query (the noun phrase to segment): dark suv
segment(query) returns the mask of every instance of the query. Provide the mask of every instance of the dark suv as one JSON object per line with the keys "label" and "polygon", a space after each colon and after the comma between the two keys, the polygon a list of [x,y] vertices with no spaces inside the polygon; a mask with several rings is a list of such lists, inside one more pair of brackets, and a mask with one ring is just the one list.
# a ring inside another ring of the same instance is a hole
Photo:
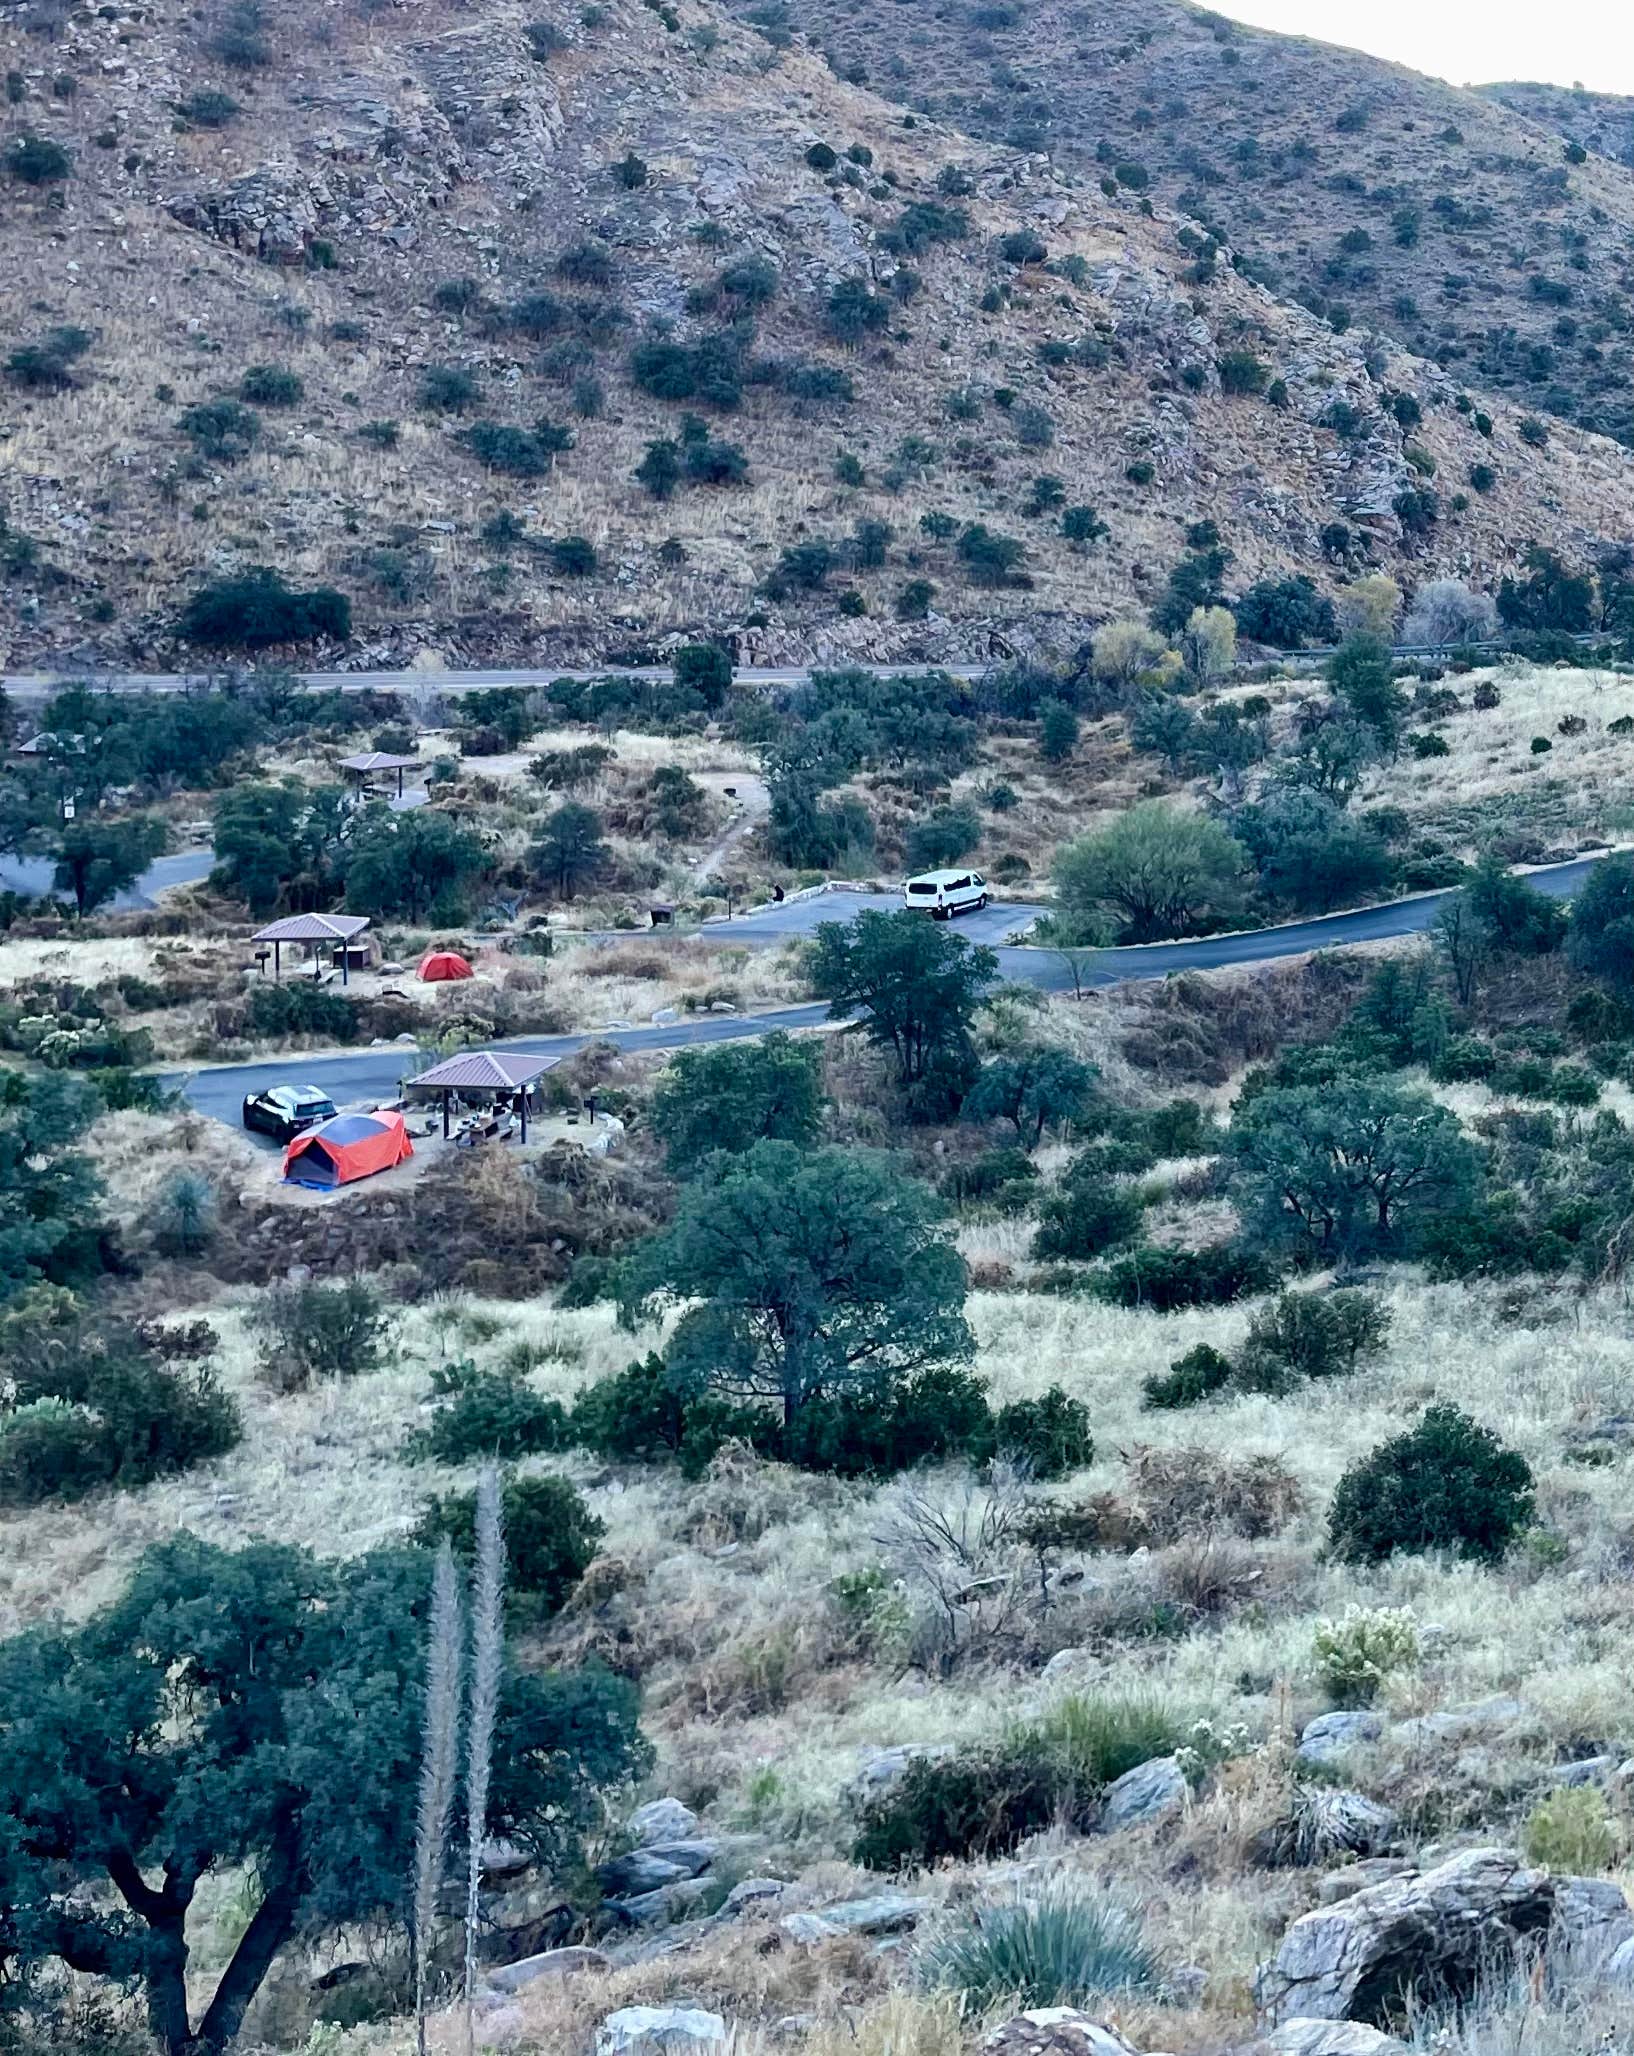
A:
{"label": "dark suv", "polygon": [[242,1104],[242,1124],[247,1129],[262,1132],[286,1143],[298,1134],[334,1116],[337,1110],[330,1096],[318,1088],[309,1086],[277,1085],[263,1091],[246,1096]]}

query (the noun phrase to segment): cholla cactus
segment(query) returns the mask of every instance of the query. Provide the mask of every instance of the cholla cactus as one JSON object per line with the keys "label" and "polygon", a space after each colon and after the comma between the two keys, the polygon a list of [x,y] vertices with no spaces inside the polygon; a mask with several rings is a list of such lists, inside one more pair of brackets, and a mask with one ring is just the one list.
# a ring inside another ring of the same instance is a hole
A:
{"label": "cholla cactus", "polygon": [[1361,1706],[1371,1702],[1388,1674],[1416,1665],[1420,1654],[1419,1624],[1413,1608],[1367,1607],[1351,1603],[1340,1619],[1320,1618],[1313,1629],[1314,1667],[1319,1678],[1336,1703]]}
{"label": "cholla cactus", "polygon": [[1257,1747],[1246,1723],[1217,1723],[1205,1718],[1194,1722],[1185,1740],[1174,1751],[1175,1760],[1188,1784],[1194,1789],[1202,1784],[1210,1772],[1225,1762],[1253,1753]]}

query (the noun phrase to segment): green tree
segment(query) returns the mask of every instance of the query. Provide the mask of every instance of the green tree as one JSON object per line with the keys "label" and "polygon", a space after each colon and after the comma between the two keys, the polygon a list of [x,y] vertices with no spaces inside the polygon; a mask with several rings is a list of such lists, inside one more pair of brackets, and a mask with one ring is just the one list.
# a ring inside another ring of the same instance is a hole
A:
{"label": "green tree", "polygon": [[242,899],[254,914],[265,915],[281,905],[292,911],[312,911],[332,905],[341,891],[346,831],[352,817],[350,797],[341,786],[307,787],[292,778],[276,784],[242,784],[225,791],[216,804],[213,838],[216,861],[211,883],[215,889]]}
{"label": "green tree", "polygon": [[96,1274],[101,1268],[100,1184],[88,1160],[73,1149],[101,1108],[90,1083],[66,1073],[50,1072],[30,1077],[15,1070],[0,1069],[0,1304],[42,1280],[69,1285]]}
{"label": "green tree", "polygon": [[1405,694],[1395,681],[1390,646],[1375,636],[1360,634],[1348,638],[1327,663],[1327,677],[1335,692],[1352,714],[1374,732],[1384,747],[1394,751],[1407,702]]}
{"label": "green tree", "polygon": [[[560,1611],[594,1558],[606,1525],[591,1511],[571,1482],[556,1475],[506,1478],[501,1498],[505,1552],[508,1564],[507,1591],[519,1604],[512,1609],[515,1616],[534,1625]],[[432,1498],[415,1530],[415,1540],[429,1549],[447,1537],[459,1557],[468,1561],[476,1555],[477,1493],[467,1490]]]}
{"label": "green tree", "polygon": [[1155,800],[1137,805],[1104,830],[1082,836],[1058,852],[1054,869],[1063,929],[1074,939],[1095,940],[1106,915],[1117,923],[1120,941],[1141,943],[1194,933],[1202,926],[1219,926],[1240,908],[1248,853],[1218,823],[1199,813],[1183,812]]}
{"label": "green tree", "polygon": [[1336,1256],[1369,1245],[1397,1255],[1411,1251],[1418,1230],[1437,1214],[1468,1204],[1481,1186],[1481,1161],[1452,1113],[1425,1095],[1351,1076],[1341,1076],[1324,1085],[1271,1088],[1236,1111],[1225,1147],[1233,1184],[1246,1212],[1257,1216],[1267,1235],[1290,1236]]}
{"label": "green tree", "polygon": [[1052,699],[1044,702],[1039,710],[1040,728],[1040,753],[1046,762],[1058,764],[1069,760],[1076,749],[1079,737],[1079,721],[1076,711],[1064,701]]}
{"label": "green tree", "polygon": [[998,973],[996,954],[907,911],[890,915],[869,909],[849,924],[823,923],[818,928],[807,958],[807,973],[814,995],[829,1002],[830,1018],[844,1022],[859,1014],[868,1039],[893,1051],[899,1082],[907,1086],[924,1079],[931,1062],[967,1051],[972,1017],[985,989]]}
{"label": "green tree", "polygon": [[940,808],[911,826],[906,839],[905,860],[910,871],[927,871],[952,866],[968,855],[980,840],[982,825],[979,817],[968,804],[958,804]]}
{"label": "green tree", "polygon": [[602,837],[601,817],[590,806],[567,800],[545,818],[539,835],[530,847],[528,860],[532,874],[564,900],[572,899],[583,886],[593,881],[605,868],[610,854]]}
{"label": "green tree", "polygon": [[1098,1074],[1095,1067],[1058,1046],[1045,1044],[1026,1047],[998,1056],[983,1066],[963,1106],[963,1117],[972,1122],[1009,1121],[1023,1145],[1036,1149],[1047,1126],[1075,1119],[1085,1111],[1093,1097]]}
{"label": "green tree", "polygon": [[813,1400],[853,1393],[884,1393],[919,1368],[967,1360],[975,1345],[963,1314],[966,1284],[963,1261],[939,1231],[939,1201],[883,1153],[850,1149],[801,1150],[787,1141],[762,1141],[740,1156],[719,1158],[682,1191],[674,1223],[631,1253],[621,1273],[621,1299],[629,1318],[686,1305],[666,1353],[672,1374],[683,1388],[717,1389],[779,1401],[786,1424]]}
{"label": "green tree", "polygon": [[[266,1976],[288,1942],[345,1928],[401,1926],[406,1910],[419,1774],[424,1625],[432,1566],[429,1552],[409,1548],[334,1563],[273,1543],[228,1553],[185,1534],[148,1552],[122,1598],[79,1628],[40,1627],[0,1644],[0,1814],[6,1859],[0,1875],[0,1938],[13,1982],[28,1982],[49,1963],[144,1991],[151,2032],[165,2056],[218,2056],[233,2040]],[[574,1861],[605,1790],[645,1767],[632,1688],[593,1671],[505,1676],[488,1808],[489,1826],[557,1868]],[[189,1921],[197,1897],[248,1876],[255,1905],[195,2021]]]}
{"label": "green tree", "polygon": [[1433,932],[1461,1004],[1469,1005],[1494,963],[1505,957],[1532,957],[1549,954],[1559,948],[1567,933],[1566,909],[1511,871],[1494,852],[1483,855],[1469,884],[1448,896],[1437,915]]}
{"label": "green tree", "polygon": [[56,840],[53,882],[57,889],[73,893],[77,914],[84,916],[135,883],[164,848],[168,838],[165,823],[156,815],[143,815],[120,819],[104,819],[94,812],[63,826]]}
{"label": "green tree", "polygon": [[1159,756],[1172,776],[1196,741],[1197,721],[1191,709],[1181,700],[1164,691],[1143,694],[1128,716],[1130,740],[1134,747]]}
{"label": "green tree", "polygon": [[820,1078],[821,1049],[815,1041],[797,1041],[781,1030],[759,1040],[727,1043],[677,1053],[661,1076],[652,1098],[651,1129],[662,1143],[669,1168],[677,1176],[690,1176],[717,1150],[741,1154],[759,1141],[776,1140],[804,1149],[814,1146],[820,1132],[823,1102]]}
{"label": "green tree", "polygon": [[355,911],[375,917],[396,917],[414,921],[460,918],[473,882],[488,866],[481,841],[445,814],[427,806],[399,815],[382,806],[369,808],[352,833],[345,860],[346,903]]}
{"label": "green tree", "polygon": [[1568,936],[1568,954],[1574,966],[1625,994],[1634,993],[1634,856],[1619,853],[1596,862],[1574,903]]}
{"label": "green tree", "polygon": [[733,665],[730,654],[718,645],[710,643],[687,644],[677,651],[674,663],[675,685],[695,691],[709,708],[716,708],[724,704],[732,685]]}
{"label": "green tree", "polygon": [[642,458],[632,476],[656,500],[663,502],[671,499],[684,477],[679,445],[671,438],[656,438],[649,441]]}

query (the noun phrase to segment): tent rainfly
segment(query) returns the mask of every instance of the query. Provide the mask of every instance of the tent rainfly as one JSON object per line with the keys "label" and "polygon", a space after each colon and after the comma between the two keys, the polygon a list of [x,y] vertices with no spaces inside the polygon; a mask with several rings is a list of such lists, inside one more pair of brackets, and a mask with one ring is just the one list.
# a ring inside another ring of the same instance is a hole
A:
{"label": "tent rainfly", "polygon": [[464,956],[452,950],[433,950],[426,953],[418,967],[417,976],[423,982],[444,982],[468,979],[473,976],[472,966]]}
{"label": "tent rainfly", "polygon": [[520,1121],[522,1142],[527,1139],[528,1091],[535,1081],[561,1061],[558,1057],[482,1050],[461,1052],[403,1084],[404,1093],[438,1094],[442,1102],[442,1130],[445,1140],[450,1132],[450,1105],[454,1095],[480,1095],[512,1101]]}
{"label": "tent rainfly", "polygon": [[362,1114],[340,1114],[295,1137],[285,1150],[283,1178],[287,1181],[325,1190],[374,1175],[412,1157],[413,1149],[402,1114],[393,1110]]}
{"label": "tent rainfly", "polygon": [[338,947],[343,984],[348,982],[349,954],[346,946],[371,926],[368,917],[341,915],[301,914],[281,918],[256,933],[252,939],[258,945],[270,944],[273,948],[275,981],[281,974],[281,949],[284,944],[304,943],[310,946],[315,954],[318,947],[326,943]]}

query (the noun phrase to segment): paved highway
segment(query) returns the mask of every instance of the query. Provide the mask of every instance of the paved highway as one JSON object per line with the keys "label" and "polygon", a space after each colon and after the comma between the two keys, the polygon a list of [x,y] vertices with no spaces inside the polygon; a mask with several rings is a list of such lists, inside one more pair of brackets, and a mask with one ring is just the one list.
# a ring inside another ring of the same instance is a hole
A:
{"label": "paved highway", "polygon": [[[537,688],[563,678],[586,681],[610,677],[667,682],[674,676],[671,666],[578,668],[562,665],[513,669],[459,670],[415,669],[338,672],[306,672],[297,674],[308,690],[349,692],[430,690],[447,695],[494,687]],[[175,694],[221,687],[225,673],[161,674],[114,672],[57,671],[0,675],[0,684],[13,699],[41,700],[69,683],[83,683],[107,692]],[[850,665],[837,657],[831,664],[778,667],[741,666],[734,671],[735,683],[750,686],[799,684],[815,669],[860,669],[880,678],[944,671],[966,680],[982,677],[1003,659],[942,664],[918,663]]]}
{"label": "paved highway", "polygon": [[[1435,893],[1348,913],[1242,933],[1092,953],[1081,977],[1086,987],[1257,962],[1328,948],[1411,934],[1427,929],[1448,894]],[[165,1076],[200,1112],[236,1124],[245,1094],[296,1078],[321,1084],[342,1104],[395,1097],[400,1079],[425,1066],[417,1051],[405,1045],[325,1056],[300,1054]],[[709,1016],[587,1034],[519,1037],[497,1046],[564,1057],[596,1041],[631,1050],[661,1050],[816,1026],[828,1019],[827,1006],[818,1003],[739,1016]],[[1062,955],[1033,946],[1004,946],[999,939],[1038,914],[1037,907],[999,904],[958,922],[958,932],[995,944],[1003,976],[1053,991],[1073,988],[1073,968]],[[893,895],[833,893],[757,911],[739,921],[783,923],[776,933],[805,933],[823,919],[850,919],[867,906],[896,907]],[[1597,860],[1591,856],[1530,873],[1530,883],[1553,896],[1571,897]],[[713,939],[739,925],[719,922],[706,931]]]}

